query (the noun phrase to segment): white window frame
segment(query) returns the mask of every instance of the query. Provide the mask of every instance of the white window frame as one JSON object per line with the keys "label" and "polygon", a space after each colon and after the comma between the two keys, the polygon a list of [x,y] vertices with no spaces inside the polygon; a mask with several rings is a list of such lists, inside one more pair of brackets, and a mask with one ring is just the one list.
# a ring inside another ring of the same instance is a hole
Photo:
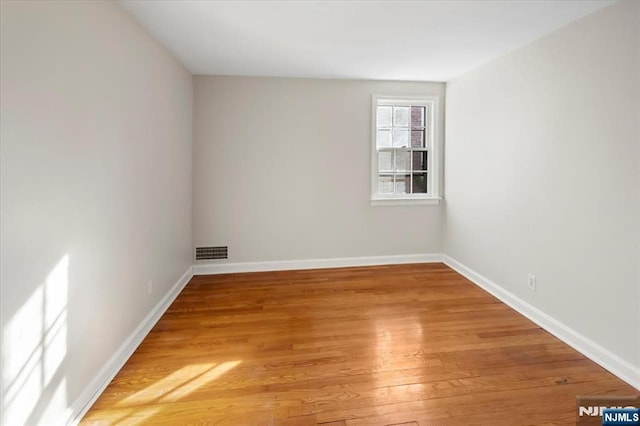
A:
{"label": "white window frame", "polygon": [[[371,163],[371,205],[396,205],[439,204],[440,200],[440,162],[441,144],[439,120],[440,97],[436,95],[413,96],[401,95],[385,95],[373,94],[372,98]],[[377,107],[385,105],[406,106],[426,106],[425,113],[425,146],[427,150],[427,194],[378,194],[378,166],[377,127]]]}

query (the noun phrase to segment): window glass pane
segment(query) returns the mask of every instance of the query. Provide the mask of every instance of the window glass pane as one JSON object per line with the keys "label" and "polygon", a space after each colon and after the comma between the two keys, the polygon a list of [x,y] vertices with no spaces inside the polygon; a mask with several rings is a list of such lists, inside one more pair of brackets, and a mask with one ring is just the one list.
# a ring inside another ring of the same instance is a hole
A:
{"label": "window glass pane", "polygon": [[377,147],[380,148],[387,148],[392,147],[391,134],[391,130],[377,130]]}
{"label": "window glass pane", "polygon": [[412,165],[414,171],[424,171],[428,170],[428,166],[427,162],[428,158],[428,152],[415,152],[415,150],[412,154]]}
{"label": "window glass pane", "polygon": [[412,130],[411,133],[411,146],[414,148],[424,148],[425,146],[425,131],[423,130]]}
{"label": "window glass pane", "polygon": [[389,151],[383,151],[378,153],[378,171],[393,171],[393,152]]}
{"label": "window glass pane", "polygon": [[396,157],[395,170],[398,171],[410,171],[410,152],[406,151],[396,151]]}
{"label": "window glass pane", "polygon": [[380,175],[382,176],[378,176],[378,193],[381,194],[393,194],[393,176],[385,175]]}
{"label": "window glass pane", "polygon": [[410,186],[410,182],[411,174],[396,174],[396,180],[395,184],[396,194],[409,194],[411,190]]}
{"label": "window glass pane", "polygon": [[409,139],[409,131],[408,129],[404,129],[394,128],[393,131],[393,146],[396,147],[408,147]]}
{"label": "window glass pane", "polygon": [[420,127],[425,126],[425,107],[421,106],[412,106],[411,109],[411,126],[414,127]]}
{"label": "window glass pane", "polygon": [[410,107],[396,106],[393,113],[393,126],[400,126],[409,127],[409,113]]}
{"label": "window glass pane", "polygon": [[384,127],[391,127],[392,123],[392,106],[377,106],[377,128]]}
{"label": "window glass pane", "polygon": [[427,193],[427,174],[425,173],[418,173],[413,175],[413,193]]}

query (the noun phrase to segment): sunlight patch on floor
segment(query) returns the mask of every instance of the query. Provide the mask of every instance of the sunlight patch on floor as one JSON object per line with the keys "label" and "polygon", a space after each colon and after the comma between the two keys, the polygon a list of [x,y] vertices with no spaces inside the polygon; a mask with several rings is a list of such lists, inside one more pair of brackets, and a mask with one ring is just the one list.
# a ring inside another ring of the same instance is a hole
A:
{"label": "sunlight patch on floor", "polygon": [[162,379],[131,395],[115,404],[112,409],[104,409],[95,414],[90,413],[81,423],[88,425],[136,425],[151,422],[151,418],[160,413],[164,408],[162,404],[176,402],[223,375],[240,364],[241,360],[234,360],[218,364],[214,363],[193,364],[185,366]]}
{"label": "sunlight patch on floor", "polygon": [[142,405],[153,402],[163,403],[176,401],[190,394],[210,382],[221,376],[241,363],[240,359],[235,361],[229,361],[218,364],[212,363],[196,364],[188,365],[180,369],[142,390],[118,402],[116,406]]}

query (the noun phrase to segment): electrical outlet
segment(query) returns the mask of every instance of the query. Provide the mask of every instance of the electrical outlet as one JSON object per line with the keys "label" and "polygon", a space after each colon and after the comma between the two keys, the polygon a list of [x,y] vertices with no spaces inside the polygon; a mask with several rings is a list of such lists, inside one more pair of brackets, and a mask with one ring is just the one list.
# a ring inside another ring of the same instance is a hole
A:
{"label": "electrical outlet", "polygon": [[529,274],[527,284],[530,289],[535,292],[537,283],[536,282],[536,276],[532,274]]}
{"label": "electrical outlet", "polygon": [[153,284],[152,280],[149,280],[147,284],[147,295],[150,296],[153,290]]}

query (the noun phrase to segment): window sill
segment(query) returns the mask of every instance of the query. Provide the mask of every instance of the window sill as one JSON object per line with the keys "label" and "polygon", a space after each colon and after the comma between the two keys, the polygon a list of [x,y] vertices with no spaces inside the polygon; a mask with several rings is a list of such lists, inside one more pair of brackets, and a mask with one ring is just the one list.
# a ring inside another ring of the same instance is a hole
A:
{"label": "window sill", "polygon": [[370,200],[372,206],[386,206],[409,205],[439,205],[442,198],[436,197],[432,197],[430,198],[373,198]]}

